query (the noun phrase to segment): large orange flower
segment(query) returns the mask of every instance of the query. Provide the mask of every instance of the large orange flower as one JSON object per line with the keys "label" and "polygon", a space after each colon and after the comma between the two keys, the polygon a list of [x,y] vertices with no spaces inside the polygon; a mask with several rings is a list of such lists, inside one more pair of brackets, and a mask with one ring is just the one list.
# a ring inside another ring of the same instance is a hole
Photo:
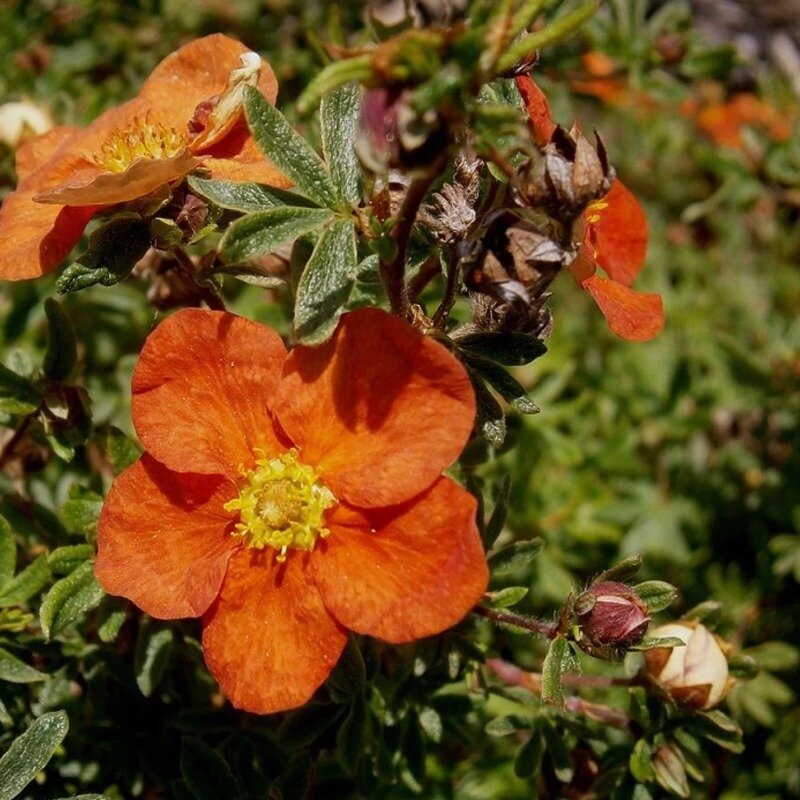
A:
{"label": "large orange flower", "polygon": [[347,629],[396,643],[436,634],[458,622],[481,597],[489,577],[475,521],[476,501],[442,472],[459,456],[474,422],[475,402],[466,371],[446,349],[385,312],[369,308],[345,315],[332,339],[320,347],[297,346],[287,354],[279,336],[267,327],[229,313],[186,309],[165,320],[147,340],[133,377],[133,421],[147,453],[114,481],[98,524],[97,578],[108,592],[127,597],[152,616],[164,619],[203,616],[205,660],[225,693],[238,708],[266,714],[302,705],[328,676],[345,645]]}
{"label": "large orange flower", "polygon": [[104,113],[84,130],[63,125],[24,143],[17,152],[18,187],[0,206],[0,278],[7,280],[34,278],[53,270],[76,244],[90,219],[105,208],[138,199],[183,177],[201,164],[214,178],[257,181],[285,187],[287,180],[264,158],[249,133],[237,98],[244,82],[253,82],[271,103],[276,99],[277,84],[270,66],[247,51],[243,44],[217,33],[194,41],[165,58],[148,78],[137,97]]}
{"label": "large orange flower", "polygon": [[[657,335],[665,323],[662,298],[657,294],[635,291],[631,286],[644,264],[648,239],[647,220],[643,209],[635,197],[620,180],[616,178],[607,194],[589,206],[583,216],[584,233],[583,244],[577,257],[570,266],[570,271],[581,286],[591,294],[615,334],[629,341],[647,341]],[[530,76],[524,75],[515,79],[527,111],[533,139],[538,146],[546,145],[557,127],[552,119],[546,95]],[[597,274],[598,268],[606,272],[607,279]]]}

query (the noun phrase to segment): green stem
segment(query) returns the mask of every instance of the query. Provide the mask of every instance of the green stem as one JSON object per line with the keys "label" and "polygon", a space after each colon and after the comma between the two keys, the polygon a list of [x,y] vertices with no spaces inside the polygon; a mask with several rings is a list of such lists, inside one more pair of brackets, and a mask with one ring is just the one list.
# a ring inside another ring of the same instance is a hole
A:
{"label": "green stem", "polygon": [[551,639],[555,638],[559,632],[559,623],[547,623],[534,618],[505,611],[499,611],[480,605],[472,608],[472,613],[484,617],[500,624],[523,629]]}

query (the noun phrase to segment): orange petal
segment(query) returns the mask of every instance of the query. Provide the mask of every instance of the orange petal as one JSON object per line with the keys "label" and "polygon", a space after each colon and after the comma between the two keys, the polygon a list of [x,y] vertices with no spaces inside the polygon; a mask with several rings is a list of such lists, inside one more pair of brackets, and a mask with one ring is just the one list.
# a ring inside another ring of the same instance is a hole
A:
{"label": "orange petal", "polygon": [[242,549],[231,560],[218,602],[213,605],[204,619],[203,646],[207,665],[223,691],[236,708],[257,713],[272,713],[297,707],[305,703],[325,680],[337,662],[346,641],[346,633],[328,612],[314,584],[309,581],[305,563],[308,557],[305,553],[293,552],[279,569],[271,553]]}
{"label": "orange petal", "polygon": [[607,321],[612,332],[624,339],[631,341],[647,341],[655,337],[661,330],[665,321],[661,295],[637,292],[619,283],[594,275],[585,280],[582,285],[594,298]]}
{"label": "orange petal", "polygon": [[100,209],[96,207],[76,208],[40,204],[33,201],[34,190],[19,189],[8,195],[0,208],[0,280],[16,280],[36,278],[51,271],[61,263],[79,240],[89,221]]}
{"label": "orange petal", "polygon": [[[153,71],[140,91],[139,97],[147,101],[153,112],[171,118],[176,126],[181,125],[180,132],[184,134],[198,104],[219,94],[225,89],[230,72],[240,66],[240,55],[249,51],[243,44],[222,34],[213,34],[190,42],[165,58]],[[274,103],[277,95],[277,82],[269,64],[262,59],[258,88],[270,103]]]}
{"label": "orange petal", "polygon": [[297,346],[289,354],[275,407],[276,415],[290,438],[299,448],[303,460],[319,469],[326,483],[337,497],[359,507],[379,507],[405,501],[427,488],[459,455],[467,441],[475,419],[475,399],[465,368],[441,345],[392,315],[377,309],[364,309],[344,315],[332,339],[318,347]]}
{"label": "orange petal", "polygon": [[333,517],[329,521],[331,533],[314,553],[311,562],[315,580],[327,606],[338,620],[348,628],[394,643],[403,642],[439,633],[460,621],[478,601],[486,589],[488,578],[487,564],[475,521],[476,503],[473,497],[448,478],[441,478],[424,495],[375,519],[370,528],[337,526]]}
{"label": "orange petal", "polygon": [[552,118],[547,97],[535,81],[528,75],[521,75],[516,78],[516,84],[524,102],[536,145],[543,146],[549,142],[553,133],[557,127]]}
{"label": "orange petal", "polygon": [[644,264],[648,238],[647,221],[643,209],[632,193],[617,179],[613,183],[609,192],[602,198],[589,206],[584,217],[586,225],[585,243],[593,254],[595,259],[612,280],[627,286],[631,285]]}
{"label": "orange petal", "polygon": [[142,197],[161,187],[181,179],[198,166],[203,160],[190,155],[187,151],[170,158],[160,159],[138,159],[122,172],[99,172],[91,170],[76,174],[67,182],[55,188],[42,192],[35,197],[36,202],[74,206],[99,205],[113,205],[130,201]]}
{"label": "orange petal", "polygon": [[236,492],[228,481],[206,476],[178,474],[170,471],[149,456],[145,455],[115,479],[103,508],[98,524],[98,551],[95,574],[107,593],[126,597],[151,616],[164,619],[200,616],[207,610],[219,592],[230,556],[240,541],[228,534],[231,517],[222,507]]}
{"label": "orange petal", "polygon": [[31,173],[50,159],[58,148],[79,131],[79,129],[71,126],[58,126],[38,136],[26,139],[21,143],[16,152],[15,159],[15,166],[18,182],[22,181]]}
{"label": "orange petal", "polygon": [[252,465],[254,449],[262,448],[270,452],[284,449],[278,443],[267,405],[276,390],[286,351],[278,335],[267,327],[229,313],[185,308],[162,322],[147,339],[134,372],[132,384],[132,417],[138,434],[146,449],[158,460],[174,471],[225,475],[238,479],[240,465]]}

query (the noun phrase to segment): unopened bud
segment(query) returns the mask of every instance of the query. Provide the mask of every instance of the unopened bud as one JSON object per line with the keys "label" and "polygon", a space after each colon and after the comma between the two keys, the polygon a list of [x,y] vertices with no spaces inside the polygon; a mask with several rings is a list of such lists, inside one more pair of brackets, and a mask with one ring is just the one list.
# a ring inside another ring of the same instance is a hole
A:
{"label": "unopened bud", "polygon": [[579,618],[581,630],[592,645],[599,646],[629,647],[638,644],[643,638],[650,622],[646,606],[629,586],[617,582],[603,581],[593,585],[576,599],[575,610]]}
{"label": "unopened bud", "polygon": [[724,650],[725,645],[702,624],[687,621],[667,624],[652,631],[652,636],[658,638],[675,637],[685,642],[686,647],[664,648],[655,648],[645,653],[646,671],[666,689],[678,705],[695,709],[709,709],[718,704],[726,695],[731,685],[727,660]]}

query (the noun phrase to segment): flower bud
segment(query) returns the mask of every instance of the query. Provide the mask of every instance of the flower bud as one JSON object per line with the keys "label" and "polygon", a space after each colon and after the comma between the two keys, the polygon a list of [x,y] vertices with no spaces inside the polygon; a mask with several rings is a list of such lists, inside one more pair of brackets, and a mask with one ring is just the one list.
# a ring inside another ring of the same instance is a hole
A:
{"label": "flower bud", "polygon": [[669,693],[678,705],[694,709],[710,709],[723,699],[731,685],[727,660],[724,650],[726,645],[701,624],[693,622],[678,622],[662,625],[651,633],[658,638],[675,637],[685,642],[686,647],[664,648],[655,648],[644,653],[647,673],[657,680]]}
{"label": "flower bud", "polygon": [[23,101],[21,102],[9,102],[0,106],[0,142],[7,144],[11,149],[16,149],[23,140],[31,136],[43,134],[54,126],[48,113],[30,102]]}
{"label": "flower bud", "polygon": [[579,618],[581,630],[592,645],[600,646],[628,647],[638,644],[643,638],[650,622],[646,606],[630,587],[621,583],[610,581],[602,581],[593,585],[576,599],[575,610]]}

